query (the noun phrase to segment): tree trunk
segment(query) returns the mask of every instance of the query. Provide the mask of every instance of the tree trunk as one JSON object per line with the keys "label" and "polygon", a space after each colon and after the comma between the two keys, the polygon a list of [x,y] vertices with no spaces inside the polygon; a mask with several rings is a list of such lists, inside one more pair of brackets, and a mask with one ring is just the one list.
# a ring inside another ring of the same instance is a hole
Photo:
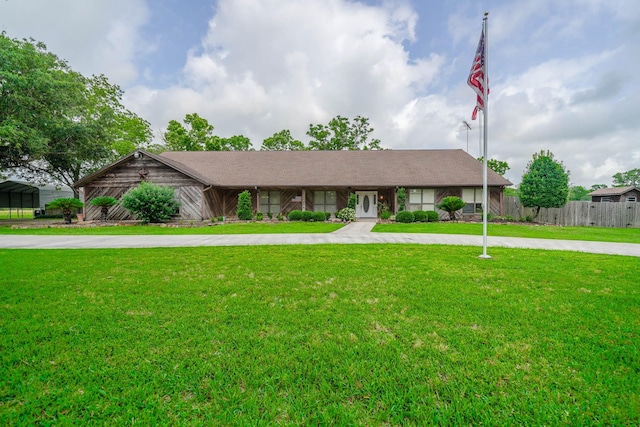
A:
{"label": "tree trunk", "polygon": [[101,221],[107,221],[108,207],[102,207],[101,212]]}
{"label": "tree trunk", "polygon": [[71,224],[71,211],[69,210],[63,210],[63,218],[65,223],[67,224]]}

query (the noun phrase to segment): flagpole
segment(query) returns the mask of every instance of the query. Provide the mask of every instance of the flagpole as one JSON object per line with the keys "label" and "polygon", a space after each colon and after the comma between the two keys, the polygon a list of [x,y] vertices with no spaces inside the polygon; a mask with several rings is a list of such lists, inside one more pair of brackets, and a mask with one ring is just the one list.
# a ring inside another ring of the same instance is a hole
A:
{"label": "flagpole", "polygon": [[484,48],[483,83],[483,93],[484,105],[482,110],[484,123],[483,136],[483,204],[483,253],[478,257],[486,259],[492,258],[487,253],[487,240],[488,204],[489,197],[488,196],[487,174],[488,152],[488,102],[489,104],[488,93],[489,88],[488,83],[488,39],[487,26],[488,12],[485,12],[483,20]]}

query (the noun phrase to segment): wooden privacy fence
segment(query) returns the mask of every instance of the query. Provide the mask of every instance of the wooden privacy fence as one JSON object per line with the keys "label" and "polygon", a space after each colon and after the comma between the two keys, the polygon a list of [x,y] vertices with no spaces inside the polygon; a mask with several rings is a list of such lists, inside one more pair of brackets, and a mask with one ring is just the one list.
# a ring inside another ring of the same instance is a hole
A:
{"label": "wooden privacy fence", "polygon": [[[562,208],[542,208],[538,216],[535,220],[536,223],[569,226],[590,226],[620,228],[640,228],[640,203],[634,202],[598,203],[583,201],[570,201]],[[508,215],[516,219],[524,218],[528,216],[533,216],[533,209],[522,207],[518,197],[506,196],[504,200],[504,216]]]}

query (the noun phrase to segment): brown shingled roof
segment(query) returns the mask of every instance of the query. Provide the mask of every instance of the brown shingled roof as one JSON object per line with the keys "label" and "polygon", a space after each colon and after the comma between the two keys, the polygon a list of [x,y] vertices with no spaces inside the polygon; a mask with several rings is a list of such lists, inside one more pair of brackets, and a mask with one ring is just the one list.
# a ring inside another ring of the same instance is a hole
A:
{"label": "brown shingled roof", "polygon": [[602,188],[589,193],[588,192],[588,196],[608,196],[621,195],[627,193],[627,192],[635,189],[640,191],[640,189],[636,187],[632,186],[626,186],[624,187],[620,187]]}
{"label": "brown shingled roof", "polygon": [[[236,151],[164,152],[160,156],[183,165],[188,170],[207,180],[208,184],[220,187],[246,188],[255,186],[268,187],[386,187],[400,186],[435,187],[464,186],[482,186],[482,164],[462,150],[372,150],[368,151]],[[488,186],[508,186],[512,183],[493,171],[488,169]]]}

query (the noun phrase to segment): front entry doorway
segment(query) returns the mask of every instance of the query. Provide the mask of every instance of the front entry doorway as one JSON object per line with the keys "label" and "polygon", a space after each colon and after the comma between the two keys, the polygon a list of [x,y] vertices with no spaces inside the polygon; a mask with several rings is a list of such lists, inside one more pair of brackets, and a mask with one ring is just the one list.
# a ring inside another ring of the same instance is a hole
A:
{"label": "front entry doorway", "polygon": [[356,218],[377,218],[377,191],[356,191]]}

